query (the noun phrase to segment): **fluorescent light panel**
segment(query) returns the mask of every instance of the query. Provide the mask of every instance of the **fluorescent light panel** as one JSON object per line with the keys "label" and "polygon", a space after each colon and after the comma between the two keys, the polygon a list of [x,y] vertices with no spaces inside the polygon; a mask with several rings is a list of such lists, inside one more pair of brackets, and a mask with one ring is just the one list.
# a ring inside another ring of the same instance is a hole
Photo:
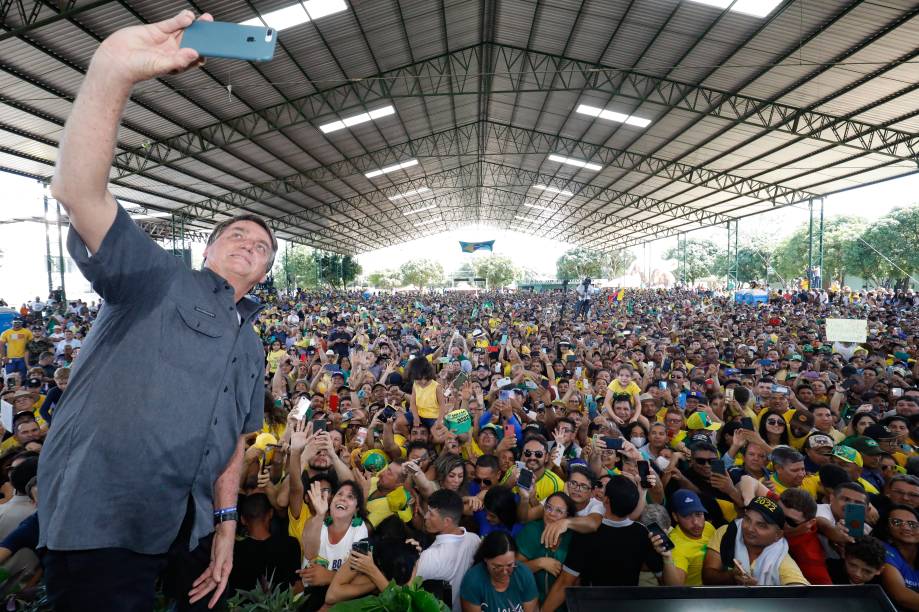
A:
{"label": "fluorescent light panel", "polygon": [[417,195],[431,191],[429,187],[420,187],[420,188],[395,195],[387,198],[392,201],[403,198],[411,196]]}
{"label": "fluorescent light panel", "polygon": [[403,214],[406,215],[414,214],[426,211],[431,210],[437,207],[436,203],[432,205],[414,210],[403,211]]}
{"label": "fluorescent light panel", "polygon": [[547,192],[561,195],[570,197],[574,196],[573,192],[565,190],[561,190],[557,188],[549,186],[537,184],[533,186],[539,190]]}
{"label": "fluorescent light panel", "polygon": [[265,24],[272,29],[279,31],[346,10],[348,6],[344,0],[307,0],[303,2],[298,2],[289,6],[266,13],[258,17],[244,21],[239,25],[261,26]]}
{"label": "fluorescent light panel", "polygon": [[553,209],[550,208],[524,202],[524,206],[540,210],[549,212],[553,212]]}
{"label": "fluorescent light panel", "polygon": [[555,154],[549,154],[548,160],[564,164],[571,165],[594,171],[602,171],[602,166],[588,162]]}
{"label": "fluorescent light panel", "polygon": [[582,104],[575,110],[579,113],[608,120],[643,128],[649,126],[652,120],[625,114],[588,105]]}
{"label": "fluorescent light panel", "polygon": [[368,112],[350,116],[339,120],[320,125],[319,128],[323,133],[328,133],[336,131],[383,117],[395,114],[395,110],[393,106],[389,105]]}
{"label": "fluorescent light panel", "polygon": [[418,163],[417,159],[412,159],[406,161],[366,173],[365,174],[366,178],[371,178],[402,169],[417,165]]}
{"label": "fluorescent light panel", "polygon": [[515,215],[514,219],[517,219],[532,223],[539,223],[543,220],[538,219],[534,219],[525,217],[519,215]]}
{"label": "fluorescent light panel", "polygon": [[781,0],[739,0],[731,6],[732,0],[691,0],[698,3],[716,7],[722,9],[730,7],[730,11],[740,13],[760,18],[766,17],[780,4]]}
{"label": "fluorescent light panel", "polygon": [[412,224],[416,227],[422,226],[430,224],[437,222],[441,222],[441,219],[437,218],[433,218],[435,219],[431,219]]}

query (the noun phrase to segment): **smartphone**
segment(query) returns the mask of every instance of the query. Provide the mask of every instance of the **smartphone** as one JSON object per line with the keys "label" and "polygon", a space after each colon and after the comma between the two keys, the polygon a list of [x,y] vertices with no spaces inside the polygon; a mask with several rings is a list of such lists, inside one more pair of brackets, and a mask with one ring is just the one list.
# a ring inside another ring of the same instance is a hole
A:
{"label": "smartphone", "polygon": [[342,413],[341,418],[342,421],[350,421],[353,417],[353,411],[349,410],[349,411]]}
{"label": "smartphone", "polygon": [[780,385],[774,384],[771,389],[772,393],[777,393],[781,395],[788,395],[789,389],[786,387]]}
{"label": "smartphone", "polygon": [[506,345],[508,340],[508,336],[507,334],[503,334],[501,337],[500,342],[501,345]]}
{"label": "smartphone", "polygon": [[513,390],[508,389],[510,390],[503,390],[499,391],[499,399],[504,400],[508,400],[512,399],[513,395]]}
{"label": "smartphone", "polygon": [[452,385],[455,389],[459,390],[464,385],[468,378],[467,374],[464,372],[460,372],[453,381]]}
{"label": "smartphone", "polygon": [[605,436],[601,438],[604,442],[607,450],[621,450],[623,445],[623,440],[620,438],[616,438]]}
{"label": "smartphone", "polygon": [[381,419],[383,422],[387,421],[392,418],[395,414],[395,408],[390,405],[386,405],[383,410],[381,414]]}
{"label": "smartphone", "polygon": [[278,34],[276,30],[262,26],[252,26],[226,22],[210,22],[198,20],[183,31],[180,47],[194,49],[203,57],[214,57],[259,62],[270,61],[273,57],[277,42]]}
{"label": "smartphone", "polygon": [[450,357],[442,357],[438,359],[438,363],[443,365],[448,364],[450,363],[451,359]]}
{"label": "smartphone", "polygon": [[333,395],[329,397],[328,403],[330,411],[337,412],[338,410],[340,399],[338,395]]}
{"label": "smartphone", "polygon": [[302,420],[305,416],[310,408],[311,402],[309,398],[303,395],[299,400],[295,408],[293,409],[292,414],[296,420]]}
{"label": "smartphone", "polygon": [[745,376],[750,376],[755,375],[757,369],[753,368],[740,368],[740,373]]}
{"label": "smartphone", "polygon": [[354,440],[358,446],[362,446],[366,440],[367,432],[367,428],[363,427],[359,427],[355,435]]}
{"label": "smartphone", "polygon": [[903,396],[903,389],[901,388],[892,388],[890,393],[892,397],[896,397],[898,398]]}
{"label": "smartphone", "polygon": [[575,368],[574,372],[575,378],[580,378],[582,373],[582,367],[579,366]]}
{"label": "smartphone", "polygon": [[313,432],[326,431],[327,429],[327,421],[324,419],[318,419],[313,422]]}
{"label": "smartphone", "polygon": [[742,417],[740,421],[742,429],[745,429],[750,431],[754,431],[753,420],[751,417]]}
{"label": "smartphone", "polygon": [[666,380],[663,380],[659,381],[658,386],[660,390],[666,391],[668,387],[668,383]]}
{"label": "smartphone", "polygon": [[640,486],[644,489],[648,489],[652,487],[648,481],[648,476],[650,472],[650,466],[648,462],[643,460],[637,462],[637,466],[640,479]]}
{"label": "smartphone", "polygon": [[854,538],[862,537],[864,534],[864,526],[866,507],[860,504],[850,504],[844,505],[844,522],[848,531],[850,536]]}
{"label": "smartphone", "polygon": [[356,552],[360,554],[367,555],[373,550],[368,540],[360,540],[352,544],[352,551]]}
{"label": "smartphone", "polygon": [[513,425],[509,423],[505,423],[503,427],[503,431],[504,437],[516,437],[516,431]]}
{"label": "smartphone", "polygon": [[653,535],[660,536],[663,544],[666,550],[674,550],[675,545],[664,530],[660,526],[657,522],[653,523],[650,523],[646,526],[649,532]]}
{"label": "smartphone", "polygon": [[518,475],[517,482],[518,487],[526,490],[530,490],[533,485],[533,473],[526,468],[521,468]]}
{"label": "smartphone", "polygon": [[573,355],[568,355],[566,359],[567,359],[568,362],[574,362],[576,359],[576,355],[571,354]]}
{"label": "smartphone", "polygon": [[724,393],[726,402],[730,402],[734,400],[734,389],[732,388],[727,388]]}
{"label": "smartphone", "polygon": [[726,474],[726,469],[724,461],[721,459],[714,459],[711,463],[711,467],[712,473],[719,474],[723,475]]}

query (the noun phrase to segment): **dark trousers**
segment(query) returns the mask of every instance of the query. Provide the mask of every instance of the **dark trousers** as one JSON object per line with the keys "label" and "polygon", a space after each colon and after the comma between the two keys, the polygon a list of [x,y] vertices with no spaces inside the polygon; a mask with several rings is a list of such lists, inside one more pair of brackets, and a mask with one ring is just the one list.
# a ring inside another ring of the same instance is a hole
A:
{"label": "dark trousers", "polygon": [[189,499],[189,507],[178,534],[167,553],[155,555],[142,554],[120,548],[107,548],[73,551],[48,550],[42,560],[48,596],[56,612],[149,612],[153,609],[157,577],[162,576],[165,593],[177,601],[177,611],[206,611],[212,592],[193,605],[189,604],[188,594],[194,581],[210,564],[210,549],[212,536],[202,539],[193,551],[188,551],[188,543],[194,518],[194,507]]}

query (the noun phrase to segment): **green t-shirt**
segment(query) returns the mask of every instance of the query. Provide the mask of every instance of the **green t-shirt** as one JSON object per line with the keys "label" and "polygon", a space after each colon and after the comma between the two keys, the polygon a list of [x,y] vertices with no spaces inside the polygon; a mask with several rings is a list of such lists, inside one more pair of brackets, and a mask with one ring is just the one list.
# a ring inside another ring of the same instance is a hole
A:
{"label": "green t-shirt", "polygon": [[[547,549],[540,541],[545,522],[541,519],[524,524],[516,539],[519,553],[529,560],[545,557],[556,559],[564,565],[572,535],[570,531],[564,533],[560,539],[558,548],[554,550]],[[534,573],[540,602],[544,601],[555,579],[553,575],[543,570]]]}
{"label": "green t-shirt", "polygon": [[478,605],[489,612],[516,612],[521,610],[524,603],[537,599],[538,593],[535,581],[532,573],[523,563],[518,563],[510,579],[508,587],[504,592],[497,592],[493,585],[484,563],[477,563],[468,570],[463,579],[460,590],[460,595],[462,599],[474,605]]}

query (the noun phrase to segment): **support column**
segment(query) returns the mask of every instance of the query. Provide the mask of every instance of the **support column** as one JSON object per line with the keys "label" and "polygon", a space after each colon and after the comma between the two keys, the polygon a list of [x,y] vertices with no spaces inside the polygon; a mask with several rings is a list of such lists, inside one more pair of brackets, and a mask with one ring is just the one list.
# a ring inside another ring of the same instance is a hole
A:
{"label": "support column", "polygon": [[56,205],[57,224],[58,236],[58,242],[59,260],[60,264],[59,269],[60,283],[60,287],[63,299],[66,300],[65,274],[65,262],[63,253],[62,236],[63,229],[61,218],[61,207],[59,202],[55,201]]}
{"label": "support column", "polygon": [[808,284],[808,288],[812,288],[813,278],[813,228],[814,224],[813,211],[813,200],[809,200],[809,216],[808,239],[808,260],[806,272],[806,276]]}
{"label": "support column", "polygon": [[824,267],[824,252],[823,243],[824,221],[824,198],[820,197],[819,224],[819,243],[817,267],[816,280],[816,284],[817,288],[823,288],[824,284],[824,278],[825,274]]}
{"label": "support column", "polygon": [[43,196],[44,208],[44,223],[46,250],[46,257],[47,277],[49,296],[53,291],[52,264],[52,259],[49,233],[50,229],[48,221],[48,215],[49,209],[47,191],[49,186],[45,183]]}

